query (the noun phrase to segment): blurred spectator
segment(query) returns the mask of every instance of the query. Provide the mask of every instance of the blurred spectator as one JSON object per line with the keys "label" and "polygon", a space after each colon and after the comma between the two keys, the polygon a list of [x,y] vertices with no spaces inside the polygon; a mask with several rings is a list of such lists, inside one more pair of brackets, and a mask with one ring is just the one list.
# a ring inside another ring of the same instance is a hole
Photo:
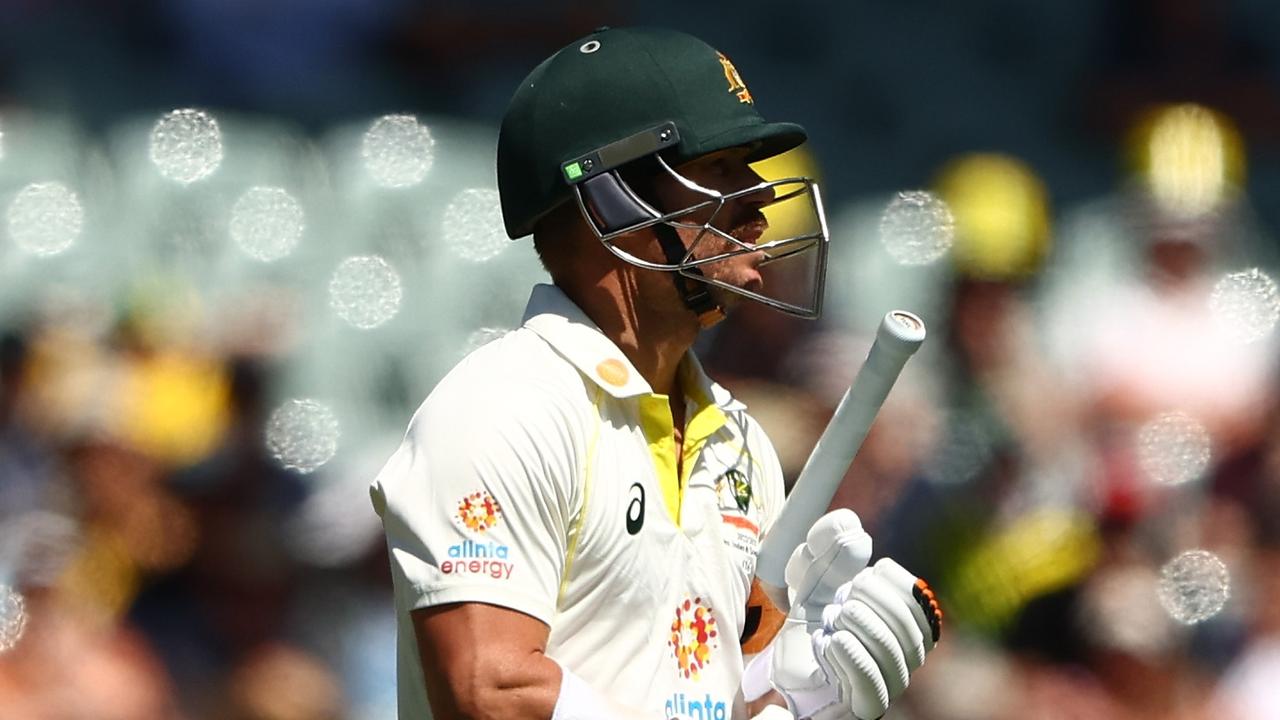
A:
{"label": "blurred spectator", "polygon": [[1279,139],[1280,102],[1267,61],[1269,37],[1262,25],[1245,21],[1239,8],[1203,0],[1129,0],[1109,3],[1098,56],[1103,66],[1084,105],[1090,118],[1113,139],[1128,128],[1151,104],[1192,100],[1220,107],[1239,119],[1250,132],[1274,144]]}
{"label": "blurred spectator", "polygon": [[55,459],[50,450],[19,414],[23,401],[21,397],[28,365],[28,344],[22,335],[10,332],[0,335],[0,479],[0,522],[31,510],[48,509],[49,494],[54,488]]}
{"label": "blurred spectator", "polygon": [[17,648],[0,656],[0,718],[7,720],[63,720],[68,718],[91,717],[106,720],[177,720],[185,716],[178,711],[173,687],[161,663],[137,632],[82,615],[77,608],[67,606],[52,592],[38,588],[28,594],[30,624]]}

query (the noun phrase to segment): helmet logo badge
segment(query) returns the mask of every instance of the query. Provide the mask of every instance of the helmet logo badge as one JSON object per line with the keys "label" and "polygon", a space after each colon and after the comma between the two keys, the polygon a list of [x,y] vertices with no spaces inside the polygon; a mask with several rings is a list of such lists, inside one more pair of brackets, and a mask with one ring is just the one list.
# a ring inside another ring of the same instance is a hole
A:
{"label": "helmet logo badge", "polygon": [[719,61],[722,66],[728,86],[728,90],[736,95],[740,102],[748,104],[753,104],[753,99],[751,94],[732,62],[723,53],[717,52],[717,56]]}

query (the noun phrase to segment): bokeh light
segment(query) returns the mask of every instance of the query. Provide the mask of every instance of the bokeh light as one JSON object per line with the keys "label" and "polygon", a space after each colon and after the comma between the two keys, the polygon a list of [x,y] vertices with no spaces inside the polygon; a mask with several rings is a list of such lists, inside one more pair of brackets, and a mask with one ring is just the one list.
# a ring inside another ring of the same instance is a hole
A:
{"label": "bokeh light", "polygon": [[881,243],[894,261],[902,265],[914,266],[931,264],[946,254],[953,244],[955,229],[955,220],[947,204],[931,192],[916,190],[899,192],[882,212],[879,226]]}
{"label": "bokeh light", "polygon": [[246,191],[233,205],[230,222],[230,233],[235,243],[246,255],[263,262],[272,262],[290,255],[298,244],[305,226],[305,214],[298,200],[283,188],[256,186]]}
{"label": "bokeh light", "polygon": [[385,323],[398,313],[403,295],[399,273],[385,260],[377,256],[357,256],[345,259],[332,274],[329,286],[330,306],[338,316],[351,325],[360,329],[373,329]]}
{"label": "bokeh light", "polygon": [[1232,338],[1243,343],[1252,343],[1267,337],[1273,330],[1280,317],[1280,292],[1275,281],[1269,275],[1256,268],[1226,274],[1215,283],[1209,299],[1211,313],[1216,323]]}
{"label": "bokeh light", "polygon": [[363,136],[361,154],[367,172],[377,185],[390,188],[402,188],[417,185],[426,177],[434,162],[434,139],[429,129],[412,115],[396,114],[381,117],[374,122]]}
{"label": "bokeh light", "polygon": [[0,654],[13,649],[22,638],[28,621],[28,614],[24,597],[17,590],[7,585],[0,585]]}
{"label": "bokeh light", "polygon": [[84,212],[78,196],[64,184],[57,182],[41,182],[27,185],[14,198],[8,208],[7,217],[9,233],[17,247],[27,253],[38,256],[52,256],[67,250],[81,234],[84,220]]}
{"label": "bokeh light", "polygon": [[5,142],[4,123],[4,119],[0,116],[0,161],[3,161],[5,154]]}
{"label": "bokeh light", "polygon": [[1186,413],[1180,412],[1168,412],[1160,415],[1144,425],[1138,433],[1138,457],[1140,466],[1149,478],[1162,484],[1175,485],[1195,480],[1201,477],[1209,465],[1211,454],[1210,436],[1204,425]]}
{"label": "bokeh light", "polygon": [[1211,618],[1221,611],[1230,595],[1230,576],[1224,563],[1215,555],[1205,550],[1192,550],[1180,554],[1162,567],[1158,587],[1158,597],[1161,604],[1171,617],[1184,624],[1196,624]]}
{"label": "bokeh light", "polygon": [[341,432],[337,416],[329,407],[313,399],[290,399],[277,408],[269,417],[266,429],[266,441],[269,452],[284,467],[305,474],[311,473],[323,466],[336,454]]}
{"label": "bokeh light", "polygon": [[221,130],[214,116],[203,110],[189,108],[174,110],[165,115],[155,124],[150,136],[150,158],[162,176],[184,185],[204,179],[217,170],[223,159],[224,151]]}
{"label": "bokeh light", "polygon": [[497,189],[487,188],[469,188],[461,191],[451,200],[445,210],[442,223],[445,244],[454,255],[473,262],[483,262],[494,258],[511,244],[504,231]]}

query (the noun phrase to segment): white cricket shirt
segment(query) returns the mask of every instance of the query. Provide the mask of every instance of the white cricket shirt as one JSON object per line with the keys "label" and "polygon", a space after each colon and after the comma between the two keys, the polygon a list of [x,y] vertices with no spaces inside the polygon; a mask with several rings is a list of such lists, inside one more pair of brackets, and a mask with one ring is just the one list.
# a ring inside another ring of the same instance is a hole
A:
{"label": "white cricket shirt", "polygon": [[681,478],[678,474],[668,397],[655,394],[623,354],[557,287],[538,284],[531,295],[523,326],[469,355],[442,380],[415,414],[403,443],[372,483],[371,494],[387,535],[399,622],[399,706],[402,720],[430,717],[410,612],[430,605],[474,601],[507,607],[535,617],[551,627],[547,653],[607,697],[656,719],[678,712],[703,720],[746,717],[739,689],[743,663],[739,643],[760,539],[779,511],[784,495],[780,466],[769,440],[739,402],[707,378],[691,352],[679,368],[687,403]]}

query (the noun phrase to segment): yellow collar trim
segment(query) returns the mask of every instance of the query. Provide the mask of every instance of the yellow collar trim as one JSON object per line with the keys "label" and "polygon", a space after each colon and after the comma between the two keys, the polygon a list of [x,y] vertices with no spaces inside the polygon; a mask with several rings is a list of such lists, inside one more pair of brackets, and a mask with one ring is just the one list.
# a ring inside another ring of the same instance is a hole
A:
{"label": "yellow collar trim", "polygon": [[680,366],[681,389],[692,406],[686,416],[688,420],[684,429],[682,450],[677,461],[673,419],[668,395],[653,393],[639,397],[639,416],[641,427],[646,439],[662,493],[664,504],[673,522],[679,527],[683,494],[700,453],[708,439],[727,424],[728,420],[722,408],[715,404],[706,384],[697,381],[706,379],[690,354]]}

